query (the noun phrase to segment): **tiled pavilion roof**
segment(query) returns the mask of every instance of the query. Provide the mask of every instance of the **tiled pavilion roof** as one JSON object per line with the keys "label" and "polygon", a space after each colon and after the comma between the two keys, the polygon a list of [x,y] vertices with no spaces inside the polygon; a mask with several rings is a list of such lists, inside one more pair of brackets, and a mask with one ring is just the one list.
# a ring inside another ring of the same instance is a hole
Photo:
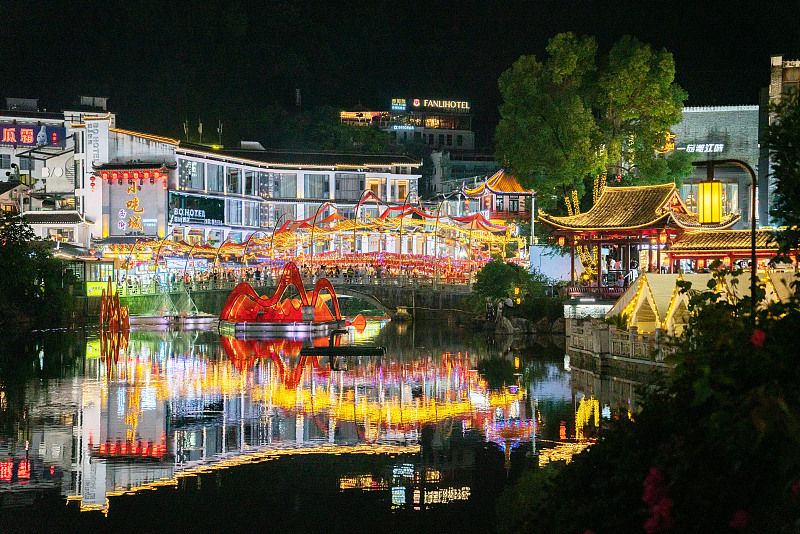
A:
{"label": "tiled pavilion roof", "polygon": [[606,187],[595,205],[587,212],[571,216],[563,217],[552,216],[540,210],[539,220],[558,229],[582,231],[603,230],[631,230],[659,226],[663,227],[700,228],[728,228],[739,220],[739,214],[731,214],[717,225],[700,225],[698,215],[690,213],[678,194],[674,183],[660,185],[623,187]]}
{"label": "tiled pavilion roof", "polygon": [[470,197],[480,196],[486,191],[496,194],[531,195],[533,191],[524,189],[519,183],[516,178],[507,174],[502,168],[475,189],[464,189],[464,193]]}
{"label": "tiled pavilion roof", "polygon": [[[751,250],[751,230],[715,230],[714,231],[688,232],[670,246],[669,252],[676,253],[684,253],[704,251],[723,251],[730,252]],[[772,230],[756,230],[756,249],[760,251],[777,251],[778,244],[772,239]]]}

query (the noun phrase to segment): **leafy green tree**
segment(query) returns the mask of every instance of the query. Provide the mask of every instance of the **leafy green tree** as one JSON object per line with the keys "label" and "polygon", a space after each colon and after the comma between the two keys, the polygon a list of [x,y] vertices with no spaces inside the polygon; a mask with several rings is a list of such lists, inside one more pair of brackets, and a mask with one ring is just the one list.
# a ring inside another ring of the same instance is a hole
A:
{"label": "leafy green tree", "polygon": [[548,59],[542,63],[533,56],[521,56],[498,80],[504,101],[500,108],[501,119],[496,130],[498,160],[526,186],[537,190],[542,207],[551,207],[574,189],[583,195],[585,177],[607,173],[641,183],[657,183],[680,178],[692,172],[690,162],[685,154],[657,155],[653,147],[663,147],[670,127],[680,121],[682,106],[687,94],[674,83],[675,68],[672,55],[665,50],[655,51],[632,37],[624,37],[612,47],[607,56],[598,59],[595,38],[564,33],[552,38],[546,48]]}
{"label": "leafy green tree", "polygon": [[771,213],[786,229],[778,233],[778,239],[783,253],[797,250],[800,245],[800,91],[796,90],[782,96],[781,101],[770,110],[776,115],[767,128],[767,141],[772,161],[772,177],[775,182],[775,199]]}
{"label": "leafy green tree", "polygon": [[4,213],[0,221],[0,271],[3,275],[0,279],[0,300],[3,304],[0,308],[0,329],[16,329],[35,326],[40,327],[50,327],[60,325],[64,316],[72,309],[71,284],[75,281],[67,276],[62,262],[52,256],[49,250],[49,242],[36,238],[31,228],[20,220],[19,214]]}
{"label": "leafy green tree", "polygon": [[524,482],[497,501],[516,503],[514,510],[502,509],[500,532],[731,532],[796,532],[800,521],[800,398],[797,388],[800,372],[792,336],[800,326],[800,298],[795,291],[788,300],[760,308],[752,316],[750,298],[723,300],[711,289],[692,293],[688,326],[677,344],[669,376],[654,381],[641,392],[644,403],[632,422],[621,414],[600,433],[600,440],[567,464],[553,464],[524,476]]}

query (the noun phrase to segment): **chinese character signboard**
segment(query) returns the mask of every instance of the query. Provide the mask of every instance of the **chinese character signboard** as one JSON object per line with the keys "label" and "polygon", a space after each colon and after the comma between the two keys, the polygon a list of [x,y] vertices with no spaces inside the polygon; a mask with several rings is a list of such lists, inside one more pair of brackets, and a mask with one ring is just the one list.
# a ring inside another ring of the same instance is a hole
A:
{"label": "chinese character signboard", "polygon": [[151,183],[147,180],[128,179],[119,181],[109,180],[108,184],[109,198],[109,236],[142,236],[155,237],[159,235],[159,219],[164,219],[165,199],[165,193],[160,182]]}
{"label": "chinese character signboard", "polygon": [[41,124],[37,125],[31,125],[0,123],[0,145],[24,147],[50,146],[64,148],[65,144],[66,129],[62,127]]}
{"label": "chinese character signboard", "polygon": [[170,191],[168,211],[170,224],[189,224],[211,226],[215,226],[222,225],[224,220],[224,199],[218,198],[211,198],[187,195],[171,192]]}

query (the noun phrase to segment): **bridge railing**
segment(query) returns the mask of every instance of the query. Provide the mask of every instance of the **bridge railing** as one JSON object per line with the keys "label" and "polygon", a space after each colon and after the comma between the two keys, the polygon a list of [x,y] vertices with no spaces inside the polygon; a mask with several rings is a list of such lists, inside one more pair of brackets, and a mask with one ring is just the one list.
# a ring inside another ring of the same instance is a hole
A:
{"label": "bridge railing", "polygon": [[[135,278],[129,278],[119,285],[121,296],[150,295],[166,292],[189,292],[215,290],[233,290],[240,282],[247,282],[256,287],[277,287],[277,280],[268,274],[260,278],[251,277],[241,278],[213,278],[203,279],[181,278],[164,282],[154,279],[145,283]],[[341,273],[338,277],[327,277],[334,286],[381,286],[411,288],[427,288],[435,290],[443,290],[459,293],[469,293],[471,289],[470,279],[466,277],[440,277],[436,278],[424,277],[390,276],[350,276]],[[313,287],[317,280],[315,276],[304,276],[303,281],[306,288]]]}

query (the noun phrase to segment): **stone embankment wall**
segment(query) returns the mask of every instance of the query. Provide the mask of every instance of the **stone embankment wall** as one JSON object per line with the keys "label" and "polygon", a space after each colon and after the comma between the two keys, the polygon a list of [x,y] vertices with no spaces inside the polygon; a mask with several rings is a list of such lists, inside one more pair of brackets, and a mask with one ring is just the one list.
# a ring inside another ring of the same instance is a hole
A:
{"label": "stone embankment wall", "polygon": [[639,333],[634,326],[627,331],[620,330],[595,318],[577,319],[571,318],[566,321],[567,352],[570,358],[570,365],[602,375],[611,375],[644,382],[655,372],[663,372],[668,369],[664,359],[675,351],[674,341],[661,328],[652,333]]}

